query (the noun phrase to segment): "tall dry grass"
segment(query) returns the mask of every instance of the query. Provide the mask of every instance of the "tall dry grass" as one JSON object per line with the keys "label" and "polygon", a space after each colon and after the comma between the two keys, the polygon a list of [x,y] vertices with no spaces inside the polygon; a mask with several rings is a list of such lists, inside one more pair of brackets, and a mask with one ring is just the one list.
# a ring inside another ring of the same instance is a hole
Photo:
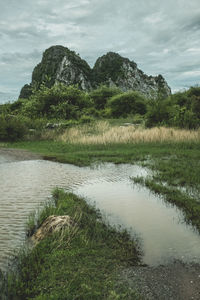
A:
{"label": "tall dry grass", "polygon": [[66,130],[61,134],[56,137],[56,140],[70,143],[75,144],[101,144],[124,143],[130,143],[153,142],[200,142],[200,130],[190,130],[159,127],[148,129],[146,129],[132,125],[128,126],[110,126],[108,122],[104,121],[100,121],[90,125],[84,125],[71,128]]}

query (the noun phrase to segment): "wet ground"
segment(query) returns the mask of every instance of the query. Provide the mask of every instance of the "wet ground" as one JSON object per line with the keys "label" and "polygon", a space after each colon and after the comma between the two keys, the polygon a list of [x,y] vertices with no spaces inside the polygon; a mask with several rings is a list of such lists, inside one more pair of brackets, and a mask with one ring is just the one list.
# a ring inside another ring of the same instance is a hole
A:
{"label": "wet ground", "polygon": [[179,261],[174,261],[174,263],[166,265],[162,265],[155,267],[146,266],[140,267],[134,267],[123,270],[120,275],[120,281],[127,282],[130,286],[138,291],[145,299],[150,300],[187,300],[191,299],[198,300],[200,299],[200,264],[185,264]]}
{"label": "wet ground", "polygon": [[121,280],[125,280],[133,287],[137,286],[138,291],[147,299],[200,299],[200,237],[193,227],[185,224],[181,211],[166,202],[161,198],[157,197],[144,188],[139,188],[131,181],[130,176],[146,176],[149,171],[140,167],[126,164],[122,165],[107,164],[81,168],[72,165],[43,161],[40,156],[26,151],[11,149],[0,149],[0,188],[1,192],[0,199],[0,268],[5,269],[6,261],[16,248],[20,246],[25,239],[25,224],[30,213],[43,205],[45,201],[50,199],[52,190],[55,186],[62,187],[85,197],[91,203],[95,202],[111,223],[128,228],[132,234],[139,237],[144,254],[143,259],[144,266],[133,267],[122,271],[120,275]]}

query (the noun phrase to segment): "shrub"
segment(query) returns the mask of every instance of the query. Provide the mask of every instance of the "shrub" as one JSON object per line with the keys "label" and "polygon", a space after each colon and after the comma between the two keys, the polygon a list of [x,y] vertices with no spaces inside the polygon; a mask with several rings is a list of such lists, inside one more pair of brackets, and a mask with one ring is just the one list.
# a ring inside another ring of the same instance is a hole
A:
{"label": "shrub", "polygon": [[0,141],[16,141],[22,139],[27,132],[27,129],[24,124],[21,120],[15,117],[11,116],[0,116]]}
{"label": "shrub", "polygon": [[135,114],[139,114],[144,115],[146,112],[146,99],[138,92],[134,91],[130,91],[112,97],[108,102],[108,106],[111,110],[111,115],[114,117],[126,117],[131,114],[133,115]]}
{"label": "shrub", "polygon": [[167,121],[169,121],[170,117],[168,102],[163,100],[158,99],[156,100],[152,100],[149,106],[148,105],[148,110],[146,116],[146,125],[147,127],[151,127],[159,125],[163,125],[167,124]]}
{"label": "shrub", "polygon": [[114,87],[112,88],[105,86],[101,86],[95,90],[93,90],[90,94],[90,96],[93,101],[95,108],[99,110],[102,109],[104,109],[108,101],[108,99],[115,95],[120,94],[122,93],[120,89]]}
{"label": "shrub", "polygon": [[79,121],[80,123],[85,124],[94,122],[94,118],[90,116],[86,115],[85,115],[81,116],[81,117]]}
{"label": "shrub", "polygon": [[67,86],[60,83],[49,88],[43,85],[42,85],[40,90],[36,91],[26,102],[24,102],[21,110],[25,115],[31,117],[31,116],[36,118],[45,116],[53,118],[64,118],[62,119],[79,118],[78,110],[80,112],[83,108],[91,106],[91,102],[88,94],[80,90],[75,86]]}

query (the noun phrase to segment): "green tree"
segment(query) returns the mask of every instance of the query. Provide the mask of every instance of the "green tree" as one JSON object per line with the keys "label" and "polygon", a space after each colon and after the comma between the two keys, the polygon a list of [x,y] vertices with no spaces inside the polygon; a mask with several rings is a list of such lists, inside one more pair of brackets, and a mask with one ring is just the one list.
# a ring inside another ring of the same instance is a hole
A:
{"label": "green tree", "polygon": [[110,108],[112,116],[115,117],[125,117],[130,114],[139,114],[144,115],[146,112],[146,99],[138,92],[134,91],[130,91],[128,92],[122,93],[118,95],[112,97],[108,102],[108,107]]}
{"label": "green tree", "polygon": [[97,110],[101,110],[104,109],[108,101],[111,97],[115,95],[120,94],[122,93],[120,89],[119,88],[111,87],[113,88],[109,87],[103,85],[98,88],[94,90],[89,94],[94,104],[94,106]]}

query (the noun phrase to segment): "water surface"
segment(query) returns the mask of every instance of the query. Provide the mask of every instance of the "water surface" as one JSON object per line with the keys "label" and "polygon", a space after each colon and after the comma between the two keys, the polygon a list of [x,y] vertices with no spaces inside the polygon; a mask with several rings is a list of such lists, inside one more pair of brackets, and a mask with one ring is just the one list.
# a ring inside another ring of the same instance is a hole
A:
{"label": "water surface", "polygon": [[101,209],[106,215],[108,219],[112,224],[121,225],[131,229],[132,233],[136,232],[141,239],[144,253],[143,262],[151,265],[164,264],[174,259],[180,259],[186,262],[199,262],[200,258],[200,238],[198,233],[192,227],[185,224],[183,216],[179,210],[163,201],[162,198],[157,197],[151,193],[145,188],[140,188],[131,181],[130,177],[135,176],[146,176],[147,170],[140,167],[126,164],[116,165],[109,163],[91,167],[79,167],[71,165],[40,160],[18,161],[14,161],[10,158],[0,155],[0,257],[0,268],[4,269],[8,258],[12,254],[14,250],[22,244],[25,238],[25,225],[29,214],[39,207],[51,197],[51,192],[54,187],[61,187],[74,192],[79,195],[84,196],[90,202],[95,202],[97,207]]}

